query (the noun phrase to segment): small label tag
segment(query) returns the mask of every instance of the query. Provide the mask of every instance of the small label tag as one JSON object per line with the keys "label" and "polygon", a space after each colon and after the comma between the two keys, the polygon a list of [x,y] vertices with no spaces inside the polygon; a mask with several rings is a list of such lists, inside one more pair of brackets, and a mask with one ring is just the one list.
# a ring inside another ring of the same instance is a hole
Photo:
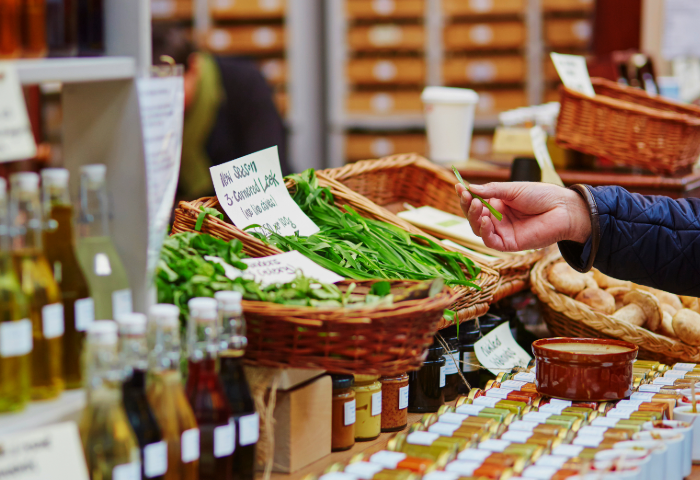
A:
{"label": "small label tag", "polygon": [[536,422],[524,421],[516,421],[511,423],[509,427],[509,431],[522,431],[531,432],[540,424]]}
{"label": "small label tag", "polygon": [[433,444],[440,436],[440,434],[422,431],[417,431],[409,434],[406,438],[406,442],[410,444],[419,445],[429,446]]}
{"label": "small label tag", "polygon": [[45,305],[42,309],[42,316],[43,334],[46,339],[56,338],[62,336],[64,333],[64,316],[63,305],[59,303]]}
{"label": "small label tag", "polygon": [[660,392],[663,387],[662,385],[658,385],[644,384],[646,385],[641,385],[639,388],[639,392],[649,392],[656,393]]}
{"label": "small label tag", "polygon": [[94,320],[94,302],[92,298],[83,298],[75,301],[74,305],[75,319],[75,327],[77,331],[86,331],[89,326]]}
{"label": "small label tag", "polygon": [[344,404],[344,422],[345,426],[351,425],[355,423],[356,419],[356,399],[351,401]]}
{"label": "small label tag", "polygon": [[439,387],[441,388],[445,386],[446,382],[446,375],[445,368],[444,366],[440,368],[440,370]]}
{"label": "small label tag", "polygon": [[509,390],[519,391],[529,382],[511,380],[507,380],[507,381],[501,383],[500,389]]}
{"label": "small label tag", "polygon": [[5,358],[25,355],[31,352],[33,347],[32,326],[30,319],[22,319],[24,320],[5,322],[0,323],[0,357]]}
{"label": "small label tag", "polygon": [[372,463],[362,461],[348,464],[344,469],[345,473],[351,474],[360,479],[367,480],[371,479],[378,473],[384,469],[383,466]]}
{"label": "small label tag", "polygon": [[428,432],[432,433],[436,433],[442,436],[447,436],[451,437],[454,433],[462,425],[440,422],[436,422],[428,428]]}
{"label": "small label tag", "polygon": [[592,436],[586,435],[584,436],[577,436],[572,443],[573,445],[586,447],[593,448],[597,447],[603,442],[604,438],[603,436]]}
{"label": "small label tag", "polygon": [[401,461],[407,458],[407,455],[403,453],[384,450],[376,453],[371,456],[369,460],[373,463],[380,465],[385,468],[390,469],[396,469]]}
{"label": "small label tag", "polygon": [[113,468],[112,475],[112,480],[140,480],[141,476],[141,469],[139,463],[130,463],[128,464],[118,465]]}
{"label": "small label tag", "polygon": [[542,455],[536,462],[536,466],[551,467],[560,468],[567,462],[569,458],[565,456],[561,455]]}
{"label": "small label tag", "polygon": [[144,473],[147,478],[150,478],[163,475],[166,473],[168,465],[167,462],[167,443],[162,441],[144,446]]}
{"label": "small label tag", "polygon": [[560,415],[564,409],[569,408],[565,405],[561,404],[554,404],[550,403],[539,407],[539,412],[543,412],[550,413],[558,415]]}
{"label": "small label tag", "polygon": [[570,89],[591,97],[595,97],[595,93],[590,77],[584,56],[560,54],[552,52],[550,55],[559,76],[565,86]]}
{"label": "small label tag", "polygon": [[[479,414],[487,406],[483,405],[469,404],[465,404],[456,408],[456,414],[462,414],[468,416],[470,415],[475,416]],[[489,398],[488,402],[492,402],[493,400]],[[446,415],[448,414],[444,414],[443,417]],[[483,398],[482,396],[478,398]]]}
{"label": "small label tag", "polygon": [[200,455],[200,433],[198,428],[193,428],[183,432],[181,438],[181,459],[183,463],[188,463],[199,459]]}
{"label": "small label tag", "polygon": [[533,373],[525,372],[521,372],[516,374],[513,378],[513,380],[517,381],[521,381],[529,383],[534,383],[536,379],[536,375]]}
{"label": "small label tag", "polygon": [[443,357],[446,361],[445,368],[445,374],[447,375],[458,374],[458,369],[454,357],[459,355],[458,351],[457,353],[444,355]]}
{"label": "small label tag", "polygon": [[130,289],[123,289],[123,290],[112,291],[112,308],[113,318],[115,319],[123,315],[132,313],[132,298]]}
{"label": "small label tag", "polygon": [[600,427],[615,427],[619,421],[619,418],[607,417],[598,417],[591,422],[591,426]]}
{"label": "small label tag", "polygon": [[606,416],[612,418],[629,419],[632,413],[636,412],[638,408],[632,407],[623,407],[619,408],[615,408],[609,411]]}
{"label": "small label tag", "polygon": [[441,423],[460,425],[470,416],[465,414],[447,412],[442,415],[438,418],[438,422]]}
{"label": "small label tag", "polygon": [[491,388],[493,389],[486,390],[486,396],[501,399],[507,399],[508,395],[512,390],[497,388]]}
{"label": "small label tag", "polygon": [[673,366],[673,370],[678,370],[691,371],[695,368],[697,364],[689,363],[678,363]]}
{"label": "small label tag", "polygon": [[482,465],[478,462],[462,460],[456,460],[451,462],[445,467],[445,471],[459,474],[459,475],[468,477],[473,475],[474,471]]}
{"label": "small label tag", "polygon": [[491,451],[492,452],[502,452],[512,443],[502,439],[489,439],[484,441],[483,441],[478,445],[478,449]]}
{"label": "small label tag", "polygon": [[474,347],[479,363],[489,370],[492,374],[497,375],[502,372],[507,372],[518,366],[523,367],[527,366],[531,359],[530,355],[521,347],[516,343],[512,335],[508,322],[505,322],[476,342]]}
{"label": "small label tag", "polygon": [[552,454],[558,456],[564,456],[570,458],[576,457],[583,451],[584,447],[575,445],[561,445],[552,450]]}
{"label": "small label tag", "polygon": [[470,448],[466,449],[458,454],[458,459],[463,460],[482,462],[492,454],[492,452],[487,450]]}
{"label": "small label tag", "polygon": [[602,436],[608,429],[608,427],[600,426],[589,425],[587,426],[581,427],[578,433],[578,436],[597,436],[595,437]]}
{"label": "small label tag", "polygon": [[382,393],[381,391],[371,395],[371,416],[376,416],[382,414]]}
{"label": "small label tag", "polygon": [[479,371],[479,363],[477,358],[475,352],[466,351],[462,353],[462,371],[466,372]]}
{"label": "small label tag", "polygon": [[525,443],[534,433],[530,431],[513,431],[509,430],[501,435],[501,439],[517,443]]}
{"label": "small label tag", "polygon": [[645,402],[650,402],[653,400],[654,394],[653,392],[634,392],[630,397],[631,400],[635,400]]}
{"label": "small label tag", "polygon": [[672,386],[674,385],[676,380],[675,378],[658,377],[654,379],[652,383],[653,385]]}
{"label": "small label tag", "polygon": [[228,424],[217,427],[214,428],[214,457],[219,458],[231,455],[235,449],[235,424],[232,420]]}
{"label": "small label tag", "polygon": [[404,409],[408,407],[409,391],[409,387],[408,385],[404,387],[399,388],[399,393],[398,400],[399,404],[398,409],[400,410]]}
{"label": "small label tag", "polygon": [[540,412],[530,412],[524,415],[523,418],[524,421],[540,423],[545,423],[548,418],[554,413],[538,411]]}
{"label": "small label tag", "polygon": [[685,378],[686,374],[688,373],[687,371],[677,370],[668,370],[664,375],[665,378]]}
{"label": "small label tag", "polygon": [[641,400],[635,399],[632,399],[628,400],[622,400],[617,403],[616,408],[631,407],[635,408],[635,410],[645,401]]}
{"label": "small label tag", "polygon": [[528,478],[540,480],[548,480],[554,477],[557,472],[558,468],[554,467],[546,466],[533,465],[526,468],[523,472],[524,478]]}
{"label": "small label tag", "polygon": [[[473,405],[483,406],[487,407],[494,408],[501,399],[493,397],[488,397],[482,396],[477,398],[473,401]],[[460,413],[462,412],[457,412]]]}
{"label": "small label tag", "polygon": [[568,400],[564,400],[555,398],[551,398],[549,403],[555,405],[563,405],[567,407],[573,406],[572,405],[572,401]]}
{"label": "small label tag", "polygon": [[257,443],[259,438],[259,413],[255,413],[249,415],[243,416],[238,419],[239,429],[239,445],[244,446],[251,445]]}

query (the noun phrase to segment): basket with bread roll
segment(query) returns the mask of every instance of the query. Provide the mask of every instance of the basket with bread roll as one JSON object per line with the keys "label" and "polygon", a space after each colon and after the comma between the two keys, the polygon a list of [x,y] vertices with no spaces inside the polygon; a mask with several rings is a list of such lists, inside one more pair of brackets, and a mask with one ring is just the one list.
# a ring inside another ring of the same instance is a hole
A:
{"label": "basket with bread roll", "polygon": [[620,339],[639,345],[639,358],[650,359],[672,364],[680,361],[700,362],[700,299],[693,297],[685,297],[610,277],[596,270],[583,274],[576,271],[563,260],[559,251],[549,254],[536,264],[531,273],[532,290],[543,304],[543,315],[550,331],[556,336],[606,338]]}

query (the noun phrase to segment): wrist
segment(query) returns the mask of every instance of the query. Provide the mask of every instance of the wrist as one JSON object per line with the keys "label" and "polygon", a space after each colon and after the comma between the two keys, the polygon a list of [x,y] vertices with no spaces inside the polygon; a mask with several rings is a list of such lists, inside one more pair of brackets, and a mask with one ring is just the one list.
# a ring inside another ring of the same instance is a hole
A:
{"label": "wrist", "polygon": [[569,218],[569,226],[566,240],[573,241],[579,243],[585,243],[590,238],[592,233],[591,214],[588,203],[577,191],[573,190],[567,189],[568,194],[567,205],[567,210]]}

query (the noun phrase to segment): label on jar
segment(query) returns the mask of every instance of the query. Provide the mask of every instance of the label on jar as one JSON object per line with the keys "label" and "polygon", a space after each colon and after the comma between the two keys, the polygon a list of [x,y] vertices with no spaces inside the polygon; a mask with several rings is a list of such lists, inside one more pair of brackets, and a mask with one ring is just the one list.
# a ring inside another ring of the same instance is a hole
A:
{"label": "label on jar", "polygon": [[455,355],[459,356],[459,352],[455,352],[454,354],[447,354],[442,356],[446,360],[445,369],[445,374],[447,375],[458,374],[458,369],[457,365],[455,361]]}
{"label": "label on jar", "polygon": [[346,426],[354,424],[356,420],[356,400],[353,400],[344,404],[344,425]]}
{"label": "label on jar", "polygon": [[[479,414],[486,406],[482,405],[472,404],[465,404],[456,408],[456,414],[462,414],[467,416],[471,415],[474,416]],[[445,417],[445,413],[441,418]]]}
{"label": "label on jar", "polygon": [[631,414],[637,411],[637,407],[621,407],[612,409],[607,413],[607,417],[615,418],[628,419],[630,418]]}
{"label": "label on jar", "polygon": [[380,465],[385,468],[390,469],[396,469],[401,461],[407,458],[407,455],[403,453],[384,450],[376,453],[371,456],[369,460],[372,463]]}
{"label": "label on jar", "polygon": [[506,381],[501,383],[500,389],[509,390],[520,391],[527,383],[528,382],[512,380],[508,380]]}
{"label": "label on jar", "polygon": [[132,313],[132,297],[130,289],[123,289],[123,290],[112,291],[112,308],[113,318],[115,319],[122,315],[128,314]]}
{"label": "label on jar", "polygon": [[461,460],[468,460],[473,461],[482,462],[493,453],[487,450],[483,450],[472,448],[467,449],[459,453],[457,458]]}
{"label": "label on jar", "polygon": [[574,439],[572,443],[573,445],[587,447],[592,448],[597,447],[603,442],[604,438],[602,435],[598,436],[591,436],[585,435],[587,436],[578,436]]}
{"label": "label on jar", "polygon": [[446,375],[445,368],[444,366],[440,368],[440,370],[439,387],[441,388],[445,386],[446,382]]}
{"label": "label on jar", "polygon": [[241,416],[238,420],[238,425],[239,445],[244,446],[251,445],[257,443],[259,436],[259,413],[255,413],[245,416]]}
{"label": "label on jar", "polygon": [[534,383],[536,378],[535,374],[534,373],[526,372],[518,372],[513,378],[513,380],[517,381],[521,381],[529,383]]}
{"label": "label on jar", "polygon": [[94,302],[92,298],[84,298],[75,301],[74,305],[75,319],[75,327],[77,331],[85,331],[94,320]]}
{"label": "label on jar", "polygon": [[442,436],[447,436],[451,437],[454,433],[462,425],[456,424],[446,423],[440,422],[436,422],[428,428],[428,432],[432,433],[436,433]]}
{"label": "label on jar", "polygon": [[371,395],[371,416],[376,416],[382,414],[382,393],[381,391]]}
{"label": "label on jar", "polygon": [[608,429],[608,427],[597,425],[599,426],[589,425],[587,426],[581,427],[577,434],[579,436],[602,436]]}
{"label": "label on jar", "polygon": [[45,305],[42,309],[42,316],[43,336],[47,339],[59,337],[63,335],[64,331],[64,318],[63,305],[59,303],[53,303],[55,304]]}
{"label": "label on jar", "polygon": [[468,415],[457,413],[448,412],[441,415],[438,419],[438,423],[445,423],[450,424],[461,425],[468,417]]}
{"label": "label on jar", "polygon": [[454,472],[438,471],[433,471],[423,476],[423,480],[457,480],[460,478],[460,474]]}
{"label": "label on jar", "polygon": [[646,385],[642,385],[638,388],[639,392],[651,392],[656,393],[660,392],[663,387],[662,385],[658,385],[644,384]]}
{"label": "label on jar", "polygon": [[473,401],[473,405],[477,405],[487,407],[493,408],[497,405],[496,404],[502,399],[494,397],[488,397],[482,396],[477,398]]}
{"label": "label on jar", "polygon": [[32,325],[30,319],[25,319],[17,321],[5,322],[0,323],[0,357],[5,358],[26,355],[33,349]]}
{"label": "label on jar", "polygon": [[429,446],[433,444],[440,436],[440,434],[422,431],[418,431],[409,434],[406,438],[406,442],[410,444],[419,445]]}
{"label": "label on jar", "polygon": [[481,466],[481,463],[473,461],[459,460],[455,460],[446,465],[445,470],[447,472],[451,472],[456,473],[462,476],[472,476],[475,470]]}
{"label": "label on jar", "polygon": [[616,408],[627,407],[639,407],[643,402],[644,404],[644,400],[636,399],[631,399],[629,400],[623,400],[619,401],[616,405]]}
{"label": "label on jar", "polygon": [[547,412],[543,412],[530,412],[524,415],[522,419],[525,421],[539,423],[545,423],[548,418],[554,414]]}
{"label": "label on jar", "polygon": [[564,405],[560,405],[549,403],[551,404],[544,405],[540,407],[539,406],[539,411],[542,412],[550,413],[558,415],[560,415],[565,408],[568,406]]}
{"label": "label on jar", "polygon": [[146,478],[150,478],[163,475],[167,472],[167,443],[163,441],[162,441],[144,446],[144,473]]}
{"label": "label on jar", "polygon": [[133,462],[135,463],[124,464],[113,467],[112,480],[140,480],[141,476],[141,470],[139,462]]}
{"label": "label on jar", "polygon": [[507,399],[508,395],[511,391],[511,390],[504,389],[498,388],[494,388],[490,389],[485,392],[487,397],[489,397],[501,399]]}
{"label": "label on jar", "polygon": [[668,370],[664,375],[665,378],[685,378],[686,374],[688,373],[687,371],[675,370]]}
{"label": "label on jar", "polygon": [[567,400],[563,400],[555,398],[551,398],[549,403],[551,404],[558,405],[563,405],[567,407],[573,406],[572,405],[572,401]]}
{"label": "label on jar", "polygon": [[551,467],[560,468],[568,461],[568,457],[561,455],[542,455],[536,462],[536,466]]}
{"label": "label on jar", "polygon": [[399,390],[398,401],[398,409],[400,410],[404,409],[408,407],[409,399],[409,387],[407,384],[405,387],[401,387]]}
{"label": "label on jar", "polygon": [[669,386],[673,386],[676,380],[675,378],[658,377],[653,380],[652,384],[655,385]]}
{"label": "label on jar", "polygon": [[200,433],[198,428],[193,428],[183,432],[181,438],[181,459],[183,463],[188,463],[199,459],[200,455]]}
{"label": "label on jar", "polygon": [[552,450],[552,455],[563,456],[570,458],[578,457],[581,452],[583,451],[584,447],[575,445],[561,445]]}
{"label": "label on jar", "polygon": [[501,439],[517,443],[525,443],[533,434],[533,432],[525,431],[513,431],[509,430],[501,435]]}
{"label": "label on jar", "polygon": [[493,452],[502,452],[512,443],[503,439],[489,439],[481,442],[477,447],[482,450],[487,450]]}
{"label": "label on jar", "polygon": [[231,455],[235,449],[235,423],[231,419],[228,424],[217,427],[214,428],[214,457],[219,458]]}
{"label": "label on jar", "polygon": [[619,421],[619,418],[607,417],[598,417],[591,422],[591,426],[600,427],[615,427]]}
{"label": "label on jar", "polygon": [[510,431],[524,431],[531,432],[540,424],[536,422],[525,421],[519,420],[521,421],[515,421],[511,423],[508,427]]}
{"label": "label on jar", "polygon": [[695,368],[696,364],[690,363],[678,363],[673,366],[673,370],[678,370],[691,371]]}
{"label": "label on jar", "polygon": [[559,469],[555,467],[534,465],[526,468],[523,472],[524,478],[528,478],[542,480],[552,479]]}
{"label": "label on jar", "polygon": [[380,465],[368,462],[360,461],[362,462],[351,463],[345,467],[344,472],[353,475],[359,479],[368,480],[372,479],[375,475],[384,469],[384,467]]}
{"label": "label on jar", "polygon": [[634,392],[630,397],[631,400],[637,400],[645,402],[650,402],[652,401],[655,394],[656,393],[650,392]]}
{"label": "label on jar", "polygon": [[462,352],[462,372],[470,372],[477,371],[481,368],[477,357],[475,352],[471,351]]}

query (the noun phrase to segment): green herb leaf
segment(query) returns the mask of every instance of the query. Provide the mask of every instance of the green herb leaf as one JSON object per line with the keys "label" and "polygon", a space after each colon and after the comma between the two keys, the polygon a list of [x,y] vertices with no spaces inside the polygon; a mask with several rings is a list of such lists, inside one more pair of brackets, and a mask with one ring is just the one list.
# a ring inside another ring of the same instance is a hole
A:
{"label": "green herb leaf", "polygon": [[459,182],[469,191],[472,196],[482,202],[498,221],[501,221],[503,217],[501,213],[499,212],[480,196],[472,192],[463,179],[461,175],[455,166],[451,166]]}
{"label": "green herb leaf", "polygon": [[381,281],[373,284],[370,291],[371,294],[381,297],[388,295],[391,291],[391,284],[387,281]]}

